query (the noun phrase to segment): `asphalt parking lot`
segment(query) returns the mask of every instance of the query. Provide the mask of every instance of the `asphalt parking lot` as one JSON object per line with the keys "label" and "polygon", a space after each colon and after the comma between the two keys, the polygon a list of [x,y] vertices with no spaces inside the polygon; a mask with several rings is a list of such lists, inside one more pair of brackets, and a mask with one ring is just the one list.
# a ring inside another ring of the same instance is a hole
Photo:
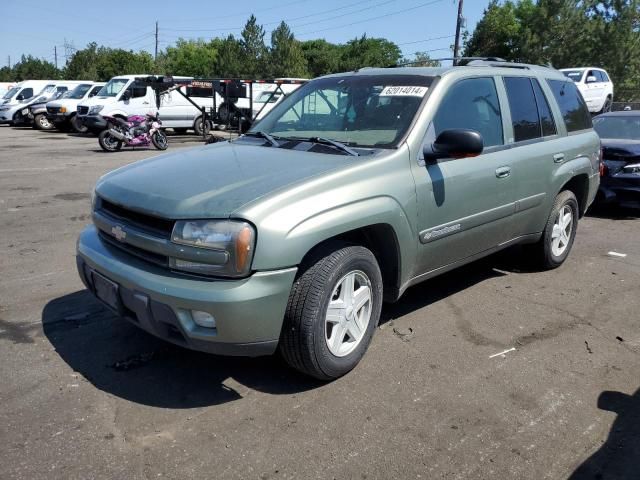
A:
{"label": "asphalt parking lot", "polygon": [[[102,153],[95,138],[0,126],[0,422],[0,479],[144,479],[148,478],[339,479],[407,478],[488,479],[638,478],[640,465],[640,219],[632,212],[600,211],[581,220],[574,250],[563,267],[550,273],[530,270],[517,247],[409,289],[400,302],[383,307],[383,320],[362,363],[348,375],[328,385],[312,381],[288,369],[278,357],[253,359],[216,357],[171,346],[114,317],[85,291],[75,271],[74,253],[76,236],[89,220],[90,192],[99,175],[127,163],[156,155],[155,149]],[[195,139],[170,137],[170,151],[198,145]]]}

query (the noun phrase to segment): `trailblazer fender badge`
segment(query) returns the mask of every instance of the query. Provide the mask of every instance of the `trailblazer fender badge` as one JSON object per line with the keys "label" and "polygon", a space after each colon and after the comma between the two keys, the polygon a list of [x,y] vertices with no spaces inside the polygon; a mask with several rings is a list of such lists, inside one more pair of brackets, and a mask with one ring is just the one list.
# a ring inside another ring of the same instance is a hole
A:
{"label": "trailblazer fender badge", "polygon": [[125,239],[127,235],[126,231],[123,230],[121,226],[117,225],[118,226],[112,227],[111,232],[112,234],[118,241],[123,242]]}

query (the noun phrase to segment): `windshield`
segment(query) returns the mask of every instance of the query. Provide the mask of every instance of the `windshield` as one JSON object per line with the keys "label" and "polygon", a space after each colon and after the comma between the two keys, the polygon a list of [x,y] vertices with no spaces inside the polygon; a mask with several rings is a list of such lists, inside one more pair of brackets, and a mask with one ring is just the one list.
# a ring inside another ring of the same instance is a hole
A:
{"label": "windshield", "polygon": [[615,116],[597,117],[593,119],[593,127],[601,138],[614,139],[640,140],[640,115],[636,116]]}
{"label": "windshield", "polygon": [[77,86],[71,91],[66,93],[64,98],[75,99],[82,99],[87,92],[91,87],[91,85],[89,84],[81,84]]}
{"label": "windshield", "polygon": [[17,94],[17,93],[20,89],[20,87],[13,87],[1,98],[6,99],[10,99]]}
{"label": "windshield", "polygon": [[433,77],[414,75],[355,75],[323,78],[307,83],[276,105],[274,109],[249,131],[261,131],[285,139],[300,140],[315,137],[322,137],[343,143],[350,146],[361,147],[388,148],[396,146],[406,133],[430,86],[433,81]]}
{"label": "windshield", "polygon": [[120,79],[116,78],[111,80],[105,85],[102,88],[98,93],[98,96],[107,97],[115,97],[124,87],[129,81],[128,79]]}
{"label": "windshield", "polygon": [[584,70],[567,70],[562,72],[564,75],[572,80],[577,83],[580,82],[581,79],[584,72]]}
{"label": "windshield", "polygon": [[47,94],[52,92],[54,91],[56,86],[53,84],[51,84],[46,86],[37,94],[40,95]]}

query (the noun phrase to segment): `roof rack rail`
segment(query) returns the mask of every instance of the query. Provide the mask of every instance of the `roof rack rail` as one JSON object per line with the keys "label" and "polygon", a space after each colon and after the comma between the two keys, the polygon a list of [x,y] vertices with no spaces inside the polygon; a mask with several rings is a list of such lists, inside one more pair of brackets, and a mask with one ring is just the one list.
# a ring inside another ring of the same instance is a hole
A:
{"label": "roof rack rail", "polygon": [[[452,61],[455,66],[489,66],[519,69],[531,69],[534,65],[522,63],[512,62],[499,57],[445,57],[443,58],[439,58],[429,59],[429,61]],[[425,60],[418,60],[416,61],[406,62],[399,64],[392,65],[388,68],[393,68],[421,64],[425,62]],[[553,68],[548,66],[540,66],[547,68]]]}

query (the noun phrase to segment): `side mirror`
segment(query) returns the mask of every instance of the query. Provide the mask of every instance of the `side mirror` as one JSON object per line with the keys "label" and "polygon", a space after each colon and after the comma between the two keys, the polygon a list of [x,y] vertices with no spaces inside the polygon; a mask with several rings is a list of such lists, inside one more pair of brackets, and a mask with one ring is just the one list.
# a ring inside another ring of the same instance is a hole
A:
{"label": "side mirror", "polygon": [[431,163],[441,158],[457,158],[474,157],[480,155],[484,148],[482,136],[479,132],[469,129],[449,129],[441,132],[432,145],[425,145],[423,149],[424,159],[426,163]]}
{"label": "side mirror", "polygon": [[596,83],[598,81],[595,76],[588,76],[586,79],[586,83]]}
{"label": "side mirror", "polygon": [[25,97],[24,96],[21,92],[18,96],[17,94],[16,100],[19,101],[25,100],[24,99]]}
{"label": "side mirror", "polygon": [[131,96],[131,92],[129,90],[125,90],[125,92],[123,92],[121,99],[122,101],[126,101],[130,100]]}

